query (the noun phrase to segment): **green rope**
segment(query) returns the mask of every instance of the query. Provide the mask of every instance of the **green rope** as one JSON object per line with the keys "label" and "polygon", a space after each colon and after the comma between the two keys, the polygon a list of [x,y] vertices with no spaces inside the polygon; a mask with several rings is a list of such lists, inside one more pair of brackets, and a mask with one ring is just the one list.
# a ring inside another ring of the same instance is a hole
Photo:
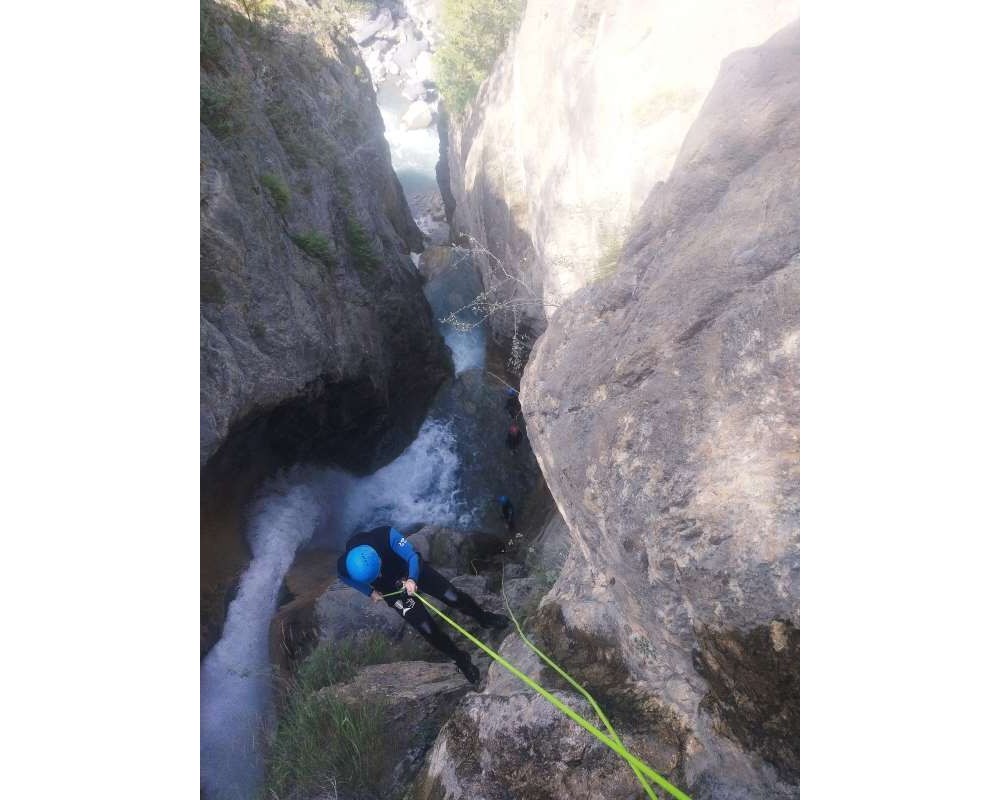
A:
{"label": "green rope", "polygon": [[418,593],[413,594],[430,610],[440,617],[523,682],[542,696],[555,707],[628,762],[633,768],[639,770],[678,800],[691,800],[690,797],[675,787],[643,761],[634,756],[621,744],[603,733],[572,709],[511,664],[467,631]]}
{"label": "green rope", "polygon": [[[520,637],[531,650],[575,688],[589,703],[615,742],[624,747],[623,743],[615,730],[599,705],[586,689],[581,685],[528,639],[511,608],[503,587],[503,574],[501,574],[501,593],[509,616],[513,622]],[[658,800],[657,796],[650,786],[640,770],[634,764],[629,764],[650,800]]]}

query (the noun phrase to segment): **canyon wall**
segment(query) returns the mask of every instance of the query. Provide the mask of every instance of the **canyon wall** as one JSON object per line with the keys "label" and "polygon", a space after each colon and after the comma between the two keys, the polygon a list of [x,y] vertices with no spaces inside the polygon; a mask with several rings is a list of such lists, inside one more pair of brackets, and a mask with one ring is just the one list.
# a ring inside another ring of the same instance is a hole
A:
{"label": "canyon wall", "polygon": [[[578,290],[553,313],[532,352],[520,387],[527,431],[556,504],[569,528],[569,556],[554,586],[528,624],[532,637],[597,696],[632,751],[699,800],[799,796],[799,30],[793,22],[762,44],[728,55],[676,157],[669,157],[669,178],[653,186],[629,230],[612,274]],[[483,693],[463,700],[432,751],[421,797],[635,797],[639,786],[624,763],[494,665]],[[539,681],[584,708],[548,669],[536,670]],[[514,636],[503,651],[532,660]]]}
{"label": "canyon wall", "polygon": [[201,37],[201,459],[203,466],[234,433],[247,433],[258,451],[261,440],[286,450],[287,459],[323,455],[360,471],[385,463],[412,439],[434,391],[449,370],[449,355],[435,327],[409,253],[424,246],[392,167],[370,76],[335,4],[285,0],[248,17],[238,4],[203,3]]}

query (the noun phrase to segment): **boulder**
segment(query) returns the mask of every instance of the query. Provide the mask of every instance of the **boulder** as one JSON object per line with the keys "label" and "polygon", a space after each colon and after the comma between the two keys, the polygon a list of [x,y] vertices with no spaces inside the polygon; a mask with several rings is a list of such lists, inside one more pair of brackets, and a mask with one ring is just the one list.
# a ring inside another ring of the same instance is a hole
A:
{"label": "boulder", "polygon": [[391,29],[394,23],[392,15],[387,8],[382,8],[374,20],[369,21],[352,31],[351,36],[358,44],[363,46],[369,43],[378,34],[383,32],[387,29]]}
{"label": "boulder", "polygon": [[413,75],[417,80],[426,81],[433,81],[435,77],[432,55],[428,50],[424,50],[417,55],[414,61]]}
{"label": "boulder", "polygon": [[[483,800],[507,800],[511,798],[554,798],[586,797],[598,800],[629,800],[641,796],[641,788],[626,762],[538,694],[520,692],[506,695],[488,694],[467,694],[441,732],[429,756],[426,773],[416,786],[415,800],[457,800],[462,797]],[[586,718],[593,716],[587,703],[576,693],[558,690],[555,696]],[[641,759],[647,756],[641,739],[623,734],[623,743]],[[667,774],[679,758],[675,751],[673,762],[657,761],[650,765]]]}
{"label": "boulder", "polygon": [[427,103],[421,100],[417,100],[411,104],[402,117],[400,123],[401,127],[407,130],[416,130],[426,128],[433,124],[435,118],[434,113],[434,109]]}
{"label": "boulder", "polygon": [[[381,711],[383,723],[378,744],[384,751],[384,767],[371,794],[363,796],[365,800],[396,800],[407,795],[439,730],[460,699],[470,691],[470,685],[452,664],[418,661],[406,661],[365,667],[349,682],[324,688],[319,692],[330,695],[349,706],[377,704]],[[340,798],[346,800],[352,795],[339,793]]]}

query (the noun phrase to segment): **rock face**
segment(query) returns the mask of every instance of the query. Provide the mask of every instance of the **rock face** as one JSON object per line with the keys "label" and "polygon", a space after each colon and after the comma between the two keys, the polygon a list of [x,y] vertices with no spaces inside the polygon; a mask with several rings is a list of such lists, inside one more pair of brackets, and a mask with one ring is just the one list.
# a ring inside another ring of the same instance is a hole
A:
{"label": "rock face", "polygon": [[203,466],[233,433],[253,433],[292,448],[309,443],[353,469],[370,469],[397,454],[415,432],[436,387],[449,371],[449,358],[426,303],[408,252],[422,249],[422,239],[392,168],[370,79],[340,17],[330,3],[286,0],[250,20],[233,6],[205,2],[202,10],[201,249],[201,456]]}
{"label": "rock face", "polygon": [[716,77],[720,60],[735,50],[758,44],[798,15],[796,0],[671,0],[583,0],[567,3],[528,0],[520,28],[469,110],[451,120],[449,164],[451,188],[457,203],[452,219],[453,235],[469,234],[502,261],[509,277],[485,254],[477,260],[485,286],[517,304],[490,319],[498,338],[509,338],[516,329],[534,339],[558,305],[588,282],[613,272],[626,233],[654,184],[668,177],[683,140]]}
{"label": "rock face", "polygon": [[[522,383],[522,401],[530,439],[554,497],[572,532],[573,548],[539,625],[556,657],[583,670],[601,660],[582,655],[598,643],[619,660],[627,690],[674,715],[664,734],[684,747],[675,776],[697,799],[797,796],[798,771],[799,481],[798,473],[799,231],[799,31],[795,22],[760,46],[730,55],[686,139],[668,180],[653,188],[632,229],[613,278],[581,290],[554,315],[533,353]],[[599,687],[615,670],[592,678]]]}

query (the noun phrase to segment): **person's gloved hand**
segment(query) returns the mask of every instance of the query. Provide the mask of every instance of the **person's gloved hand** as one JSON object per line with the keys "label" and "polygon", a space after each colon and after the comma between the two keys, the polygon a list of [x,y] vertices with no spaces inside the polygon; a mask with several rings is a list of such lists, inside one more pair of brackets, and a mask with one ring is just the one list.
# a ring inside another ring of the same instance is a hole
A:
{"label": "person's gloved hand", "polygon": [[417,585],[414,580],[408,579],[403,582],[403,587],[407,593],[407,594],[412,596],[417,590]]}
{"label": "person's gloved hand", "polygon": [[383,596],[380,592],[376,590],[372,590],[371,597],[375,603],[383,600]]}

